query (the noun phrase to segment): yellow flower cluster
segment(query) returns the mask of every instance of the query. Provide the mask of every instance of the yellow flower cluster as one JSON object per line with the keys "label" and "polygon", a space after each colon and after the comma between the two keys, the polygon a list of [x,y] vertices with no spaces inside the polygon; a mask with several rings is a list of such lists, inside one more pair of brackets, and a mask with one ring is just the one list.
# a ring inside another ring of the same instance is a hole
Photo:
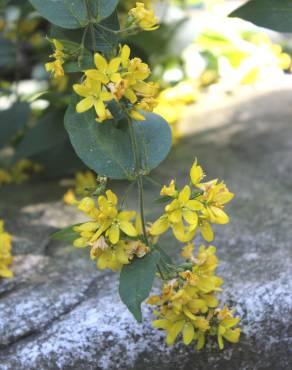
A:
{"label": "yellow flower cluster", "polygon": [[223,280],[214,274],[218,264],[218,260],[215,254],[216,248],[212,246],[206,248],[201,245],[196,256],[193,256],[194,245],[189,244],[183,249],[182,256],[186,258],[189,263],[183,264],[180,272],[177,272],[177,276],[163,284],[161,295],[155,295],[150,297],[146,303],[158,306],[154,313],[158,318],[153,321],[153,327],[166,330],[166,342],[169,346],[174,343],[180,333],[182,335],[184,344],[188,345],[195,341],[198,350],[204,347],[206,336],[217,336],[218,343],[221,350],[224,346],[223,339],[233,343],[239,342],[240,328],[234,328],[240,320],[240,318],[234,318],[231,311],[225,306],[222,310],[217,307],[219,303],[216,294],[221,288]]}
{"label": "yellow flower cluster", "polygon": [[64,203],[70,205],[77,204],[78,202],[76,195],[79,196],[86,196],[93,192],[96,189],[97,185],[97,181],[96,176],[93,172],[89,171],[84,171],[86,172],[77,172],[75,176],[75,187],[74,189],[70,189],[64,194],[63,199]]}
{"label": "yellow flower cluster", "polygon": [[140,240],[141,230],[141,224],[139,218],[136,218],[135,227],[131,220],[136,216],[136,211],[121,211],[117,209],[118,202],[118,198],[111,190],[107,190],[105,195],[99,196],[97,200],[98,208],[93,198],[89,197],[83,198],[78,204],[78,209],[85,213],[91,220],[73,228],[80,236],[73,242],[74,246],[80,248],[89,246],[91,259],[97,261],[97,267],[101,269],[109,268],[117,272],[124,264],[128,264],[135,256],[140,258],[149,252],[149,248]]}
{"label": "yellow flower cluster", "polygon": [[84,78],[82,83],[73,85],[74,92],[84,98],[76,105],[76,112],[82,113],[94,107],[97,116],[96,121],[99,122],[112,118],[111,112],[108,110],[107,102],[114,100],[117,102],[126,104],[126,108],[134,119],[141,120],[146,119],[138,110],[152,111],[156,105],[156,101],[154,98],[158,91],[158,84],[144,81],[149,77],[151,73],[147,64],[142,62],[141,58],[130,58],[130,50],[129,46],[125,45],[120,48],[119,55],[108,61],[99,53],[94,54],[95,69],[84,70]]}
{"label": "yellow flower cluster", "polygon": [[6,170],[0,168],[0,186],[3,185],[12,183],[19,184],[29,180],[30,176],[35,173],[39,173],[42,169],[42,167],[38,164],[34,163],[31,161],[27,159],[22,159],[13,166],[10,168]]}
{"label": "yellow flower cluster", "polygon": [[166,88],[160,92],[157,98],[158,103],[154,110],[154,113],[158,114],[164,118],[169,124],[172,130],[174,142],[179,138],[181,134],[179,128],[177,124],[179,120],[183,115],[186,106],[190,104],[195,102],[198,98],[199,93],[198,90],[198,85],[197,81],[193,80],[186,80],[181,82],[174,86]]}
{"label": "yellow flower cluster", "polygon": [[13,274],[11,270],[9,270],[8,266],[12,263],[13,259],[11,255],[11,235],[4,230],[4,221],[0,219],[0,277],[7,278],[9,278],[13,276]]}
{"label": "yellow flower cluster", "polygon": [[129,16],[133,18],[134,22],[143,30],[147,31],[151,31],[156,29],[159,27],[157,23],[158,23],[158,20],[154,13],[154,11],[151,6],[148,6],[148,10],[146,7],[145,9],[145,4],[141,2],[136,2],[136,7],[132,8],[129,12]]}
{"label": "yellow flower cluster", "polygon": [[51,72],[55,78],[61,77],[64,76],[64,71],[63,67],[65,54],[63,45],[60,41],[56,39],[52,39],[52,42],[55,48],[55,49],[54,53],[49,57],[56,59],[54,61],[46,63],[45,68],[47,72]]}
{"label": "yellow flower cluster", "polygon": [[206,241],[211,242],[214,238],[214,234],[210,223],[219,224],[225,224],[229,222],[229,217],[224,211],[224,206],[235,196],[229,191],[224,182],[220,182],[216,179],[205,183],[201,182],[205,176],[201,167],[195,162],[192,167],[190,173],[191,182],[180,191],[176,189],[175,181],[173,179],[169,186],[164,186],[161,192],[161,196],[165,196],[169,198],[169,202],[165,207],[165,213],[157,220],[153,224],[150,230],[151,235],[158,235],[162,234],[171,228],[175,237],[182,242],[187,242],[194,238],[198,228]]}

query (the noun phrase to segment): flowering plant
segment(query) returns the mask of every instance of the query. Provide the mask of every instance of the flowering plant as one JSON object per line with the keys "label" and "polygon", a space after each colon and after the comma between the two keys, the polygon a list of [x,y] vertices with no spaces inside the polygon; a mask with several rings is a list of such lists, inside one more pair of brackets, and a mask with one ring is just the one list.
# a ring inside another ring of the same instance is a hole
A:
{"label": "flowering plant", "polygon": [[[122,41],[122,36],[144,31],[151,32],[160,26],[152,8],[139,1],[130,9],[124,27],[120,27],[116,10],[118,0],[66,0],[62,1],[44,0],[29,0],[39,14],[54,25],[55,29],[48,39],[53,49],[44,67],[52,75],[52,81],[66,80],[72,92],[65,114],[64,123],[74,150],[83,163],[97,174],[97,182],[93,181],[91,175],[79,176],[80,182],[89,180],[91,185],[85,197],[78,200],[72,190],[65,197],[67,203],[73,204],[89,218],[86,222],[71,226],[54,234],[54,238],[69,241],[77,248],[88,248],[90,257],[99,269],[109,269],[120,273],[119,291],[121,299],[138,321],[142,320],[141,303],[147,299],[147,303],[156,307],[152,313],[157,317],[152,326],[166,331],[166,344],[173,344],[180,332],[186,345],[195,342],[198,349],[203,348],[206,336],[216,336],[220,348],[224,347],[223,339],[234,343],[239,340],[240,329],[236,327],[240,319],[233,317],[233,311],[226,306],[220,308],[216,293],[220,291],[223,280],[214,274],[218,263],[215,247],[201,245],[195,256],[193,240],[199,231],[206,242],[212,242],[214,238],[212,224],[226,224],[230,220],[223,207],[234,197],[224,183],[217,180],[203,182],[204,172],[196,160],[192,165],[189,182],[180,190],[174,180],[161,189],[159,202],[165,204],[163,214],[154,222],[146,221],[144,213],[144,178],[165,159],[171,147],[172,139],[170,127],[164,119],[153,111],[157,104],[156,97],[159,85],[151,80],[151,71],[147,63],[135,56],[130,47]],[[107,188],[107,179],[123,179],[137,186],[139,211],[125,209],[124,202],[111,190]],[[159,238],[169,230],[173,232],[174,238],[181,243],[181,255],[185,260],[181,263],[174,262],[160,244]],[[156,276],[162,281],[162,293],[149,296]],[[6,242],[7,253],[10,244]]]}

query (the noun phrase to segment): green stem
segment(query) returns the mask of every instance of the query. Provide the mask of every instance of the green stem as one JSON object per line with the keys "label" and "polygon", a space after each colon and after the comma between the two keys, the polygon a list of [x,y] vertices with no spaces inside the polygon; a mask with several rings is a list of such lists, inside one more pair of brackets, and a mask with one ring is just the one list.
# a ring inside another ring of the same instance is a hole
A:
{"label": "green stem", "polygon": [[127,188],[121,201],[121,209],[122,209],[127,198],[129,193],[133,186],[136,182],[134,181],[132,182],[131,182],[129,186]]}
{"label": "green stem", "polygon": [[138,186],[139,200],[140,215],[141,219],[143,235],[145,242],[148,246],[148,240],[147,235],[145,218],[144,211],[144,200],[143,181],[141,173],[141,160],[138,148],[136,136],[133,126],[133,122],[129,115],[127,115],[129,131],[133,153],[135,165],[135,173],[137,181]]}
{"label": "green stem", "polygon": [[96,51],[95,37],[94,24],[92,17],[89,1],[90,0],[85,0],[85,2],[87,13],[89,23],[90,33],[91,31],[92,47],[94,54]]}
{"label": "green stem", "polygon": [[133,26],[118,30],[113,30],[100,24],[101,23],[96,23],[96,27],[104,30],[115,35],[120,35],[124,33],[130,33],[128,34],[137,33],[138,30],[137,27],[133,27]]}
{"label": "green stem", "polygon": [[157,269],[162,279],[162,280],[166,280],[166,279],[159,264],[155,265],[157,266]]}

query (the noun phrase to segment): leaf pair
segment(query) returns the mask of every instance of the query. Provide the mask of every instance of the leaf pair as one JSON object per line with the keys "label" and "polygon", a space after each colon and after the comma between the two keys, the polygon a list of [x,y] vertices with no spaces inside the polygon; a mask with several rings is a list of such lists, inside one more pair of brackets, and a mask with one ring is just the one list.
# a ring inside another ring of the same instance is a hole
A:
{"label": "leaf pair", "polygon": [[[85,164],[99,174],[115,179],[131,179],[135,177],[135,162],[132,150],[128,127],[118,128],[114,120],[109,120],[99,124],[95,120],[95,114],[93,109],[85,113],[80,114],[76,113],[75,107],[78,100],[74,95],[65,116],[65,126],[69,134],[71,142],[77,154]],[[172,141],[170,128],[166,121],[158,115],[151,113],[145,114],[146,121],[133,121],[138,144],[143,172],[148,173],[159,165],[165,158],[169,152]]]}

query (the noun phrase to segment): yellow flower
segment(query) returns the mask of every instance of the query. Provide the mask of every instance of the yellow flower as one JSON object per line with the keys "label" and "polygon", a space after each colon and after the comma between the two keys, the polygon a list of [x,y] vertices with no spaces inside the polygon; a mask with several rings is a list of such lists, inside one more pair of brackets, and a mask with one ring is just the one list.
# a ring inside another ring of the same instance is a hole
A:
{"label": "yellow flower", "polygon": [[49,62],[45,64],[45,68],[47,72],[51,72],[54,76],[56,78],[58,78],[64,76],[64,71],[63,66],[64,62],[62,60],[58,59],[52,62]]}
{"label": "yellow flower", "polygon": [[197,165],[197,160],[196,160],[193,165],[191,169],[190,174],[191,180],[193,185],[196,186],[201,182],[204,177],[205,176],[201,166]]}
{"label": "yellow flower", "polygon": [[156,17],[152,8],[146,9],[144,3],[138,2],[137,1],[135,9],[134,7],[129,11],[129,15],[134,18],[135,21],[140,28],[146,31],[151,31],[156,29],[160,26],[157,25],[158,21]]}
{"label": "yellow flower", "polygon": [[[106,196],[99,196],[98,201],[99,209],[96,208],[93,199],[89,197],[85,198],[79,203],[78,208],[90,216],[94,218],[94,224],[91,223],[89,232],[86,236],[88,245],[92,245],[103,235],[107,238],[111,244],[116,244],[120,241],[121,231],[130,237],[134,237],[138,236],[137,230],[130,221],[135,215],[137,213],[133,211],[123,211],[119,212],[116,208],[117,202],[117,197],[112,191],[108,190]],[[79,225],[76,230],[81,231],[80,227]],[[81,232],[81,237],[85,236]]]}
{"label": "yellow flower", "polygon": [[64,68],[63,70],[64,59],[65,55],[63,50],[64,50],[63,44],[59,41],[53,38],[52,43],[54,44],[55,50],[55,52],[49,56],[56,59],[52,62],[45,63],[45,67],[46,71],[51,72],[54,76],[56,78],[64,76]]}
{"label": "yellow flower", "polygon": [[76,193],[79,195],[86,195],[87,191],[89,190],[93,191],[97,187],[97,183],[96,176],[93,172],[89,171],[84,171],[86,172],[77,172],[75,176],[75,180],[76,184],[75,189],[76,187]]}
{"label": "yellow flower", "polygon": [[[191,240],[195,234],[196,229],[198,222],[198,216],[197,212],[203,209],[202,203],[197,200],[191,199],[191,189],[187,184],[183,189],[178,195],[178,197],[165,207],[165,214],[152,224],[151,231],[152,235],[159,235],[163,233],[171,226],[174,234],[177,239],[183,242]],[[190,233],[184,226],[183,220],[187,222],[193,228]]]}
{"label": "yellow flower", "polygon": [[134,109],[130,111],[130,115],[135,119],[140,120],[145,120],[145,117],[138,111],[140,110],[148,112],[152,112],[156,105],[157,105],[157,101],[152,97],[146,97],[144,98],[134,106]]}
{"label": "yellow flower", "polygon": [[234,319],[231,313],[226,306],[221,310],[218,309],[214,310],[218,305],[218,301],[215,295],[223,281],[214,274],[218,263],[216,255],[216,248],[211,246],[207,248],[201,245],[195,258],[193,255],[193,244],[188,244],[183,250],[183,255],[192,262],[192,268],[179,273],[179,277],[164,283],[161,294],[152,296],[147,300],[147,304],[158,306],[154,313],[158,318],[152,322],[155,328],[166,330],[166,344],[172,345],[180,334],[186,346],[195,341],[198,350],[204,347],[206,335],[211,336],[217,336],[220,348],[222,348],[223,338],[234,343],[239,340],[240,329],[231,329],[238,323],[239,319]]}
{"label": "yellow flower", "polygon": [[17,184],[20,184],[28,180],[32,174],[41,172],[43,168],[42,167],[41,165],[34,163],[31,161],[27,159],[22,159],[16,163],[10,170],[10,175],[12,179],[12,183],[13,182]]}
{"label": "yellow flower", "polygon": [[232,343],[236,343],[239,341],[241,329],[239,328],[232,328],[235,326],[239,323],[240,319],[239,317],[233,318],[235,317],[229,317],[219,321],[218,332],[218,336],[217,334],[219,348],[222,350],[224,346],[223,338]]}
{"label": "yellow flower", "polygon": [[73,205],[78,203],[77,199],[76,199],[74,191],[71,189],[70,189],[64,194],[63,199],[64,203],[68,205]]}
{"label": "yellow flower", "polygon": [[234,194],[229,191],[224,183],[225,182],[218,183],[218,180],[214,180],[209,182],[201,184],[197,184],[197,186],[204,191],[204,194],[198,198],[204,202],[206,206],[203,211],[203,215],[205,219],[209,220],[213,223],[220,224],[225,224],[229,222],[229,217],[224,211],[224,205],[233,199]]}
{"label": "yellow flower", "polygon": [[121,58],[117,57],[116,57],[112,59],[108,62],[107,61],[101,54],[95,52],[94,57],[94,61],[96,68],[96,69],[85,70],[85,74],[88,78],[93,79],[99,81],[104,84],[108,84],[110,81],[115,83],[119,81],[121,77],[119,73],[118,72],[121,62]]}
{"label": "yellow flower", "polygon": [[172,179],[168,187],[164,185],[160,193],[161,197],[162,196],[176,197],[178,194],[178,193],[175,186],[175,181],[173,180]]}
{"label": "yellow flower", "polygon": [[8,184],[12,182],[12,178],[8,171],[1,169],[0,170],[0,186],[4,184]]}
{"label": "yellow flower", "polygon": [[4,231],[4,221],[0,219],[0,277],[7,278],[9,278],[13,276],[13,274],[11,270],[9,270],[8,266],[12,263],[13,259],[11,255],[11,235]]}
{"label": "yellow flower", "polygon": [[194,244],[193,243],[189,243],[184,247],[182,249],[181,256],[185,258],[190,259],[193,255],[194,248]]}
{"label": "yellow flower", "polygon": [[112,100],[112,96],[111,93],[102,90],[102,86],[100,81],[94,80],[87,78],[83,84],[74,84],[73,88],[76,93],[84,98],[76,106],[76,110],[78,113],[82,113],[94,107],[97,115],[97,121],[102,122],[112,116],[106,107],[104,102]]}

